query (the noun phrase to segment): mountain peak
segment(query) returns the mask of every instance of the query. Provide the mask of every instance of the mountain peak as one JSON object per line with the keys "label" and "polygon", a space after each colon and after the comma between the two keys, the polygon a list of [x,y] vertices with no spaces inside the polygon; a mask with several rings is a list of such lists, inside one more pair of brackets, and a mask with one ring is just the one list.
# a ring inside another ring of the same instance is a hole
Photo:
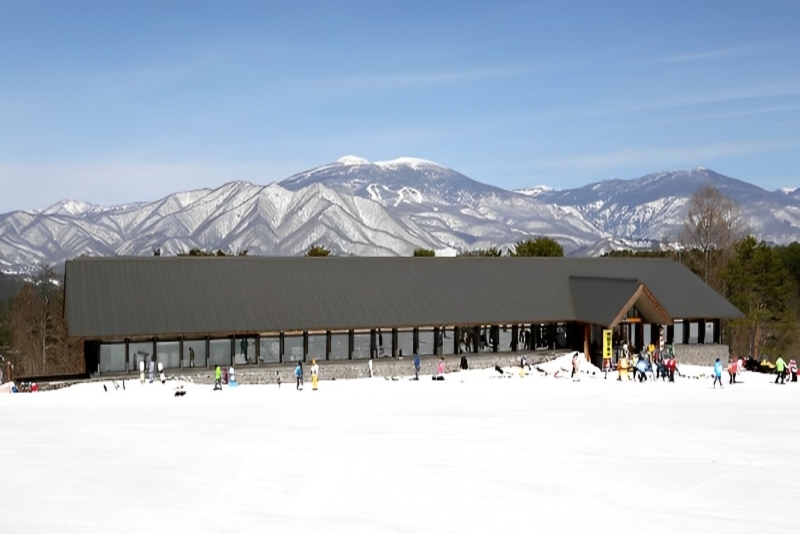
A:
{"label": "mountain peak", "polygon": [[371,163],[368,160],[357,156],[351,155],[346,155],[336,160],[336,164],[337,163],[344,165],[367,165]]}

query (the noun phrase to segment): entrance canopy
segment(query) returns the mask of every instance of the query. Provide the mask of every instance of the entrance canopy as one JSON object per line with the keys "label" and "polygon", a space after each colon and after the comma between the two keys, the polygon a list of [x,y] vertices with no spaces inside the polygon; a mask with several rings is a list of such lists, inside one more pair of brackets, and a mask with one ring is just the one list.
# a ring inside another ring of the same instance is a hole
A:
{"label": "entrance canopy", "polygon": [[673,324],[673,319],[644,284],[634,279],[625,279],[586,277],[570,277],[569,282],[573,304],[576,314],[581,321],[607,327],[614,327],[625,318],[629,310],[634,307],[638,310],[644,322],[655,324]]}

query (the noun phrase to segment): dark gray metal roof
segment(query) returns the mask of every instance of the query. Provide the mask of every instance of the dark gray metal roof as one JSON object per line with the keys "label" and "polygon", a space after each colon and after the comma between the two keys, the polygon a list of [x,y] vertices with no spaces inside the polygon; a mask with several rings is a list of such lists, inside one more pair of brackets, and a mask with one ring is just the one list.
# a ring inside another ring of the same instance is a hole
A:
{"label": "dark gray metal roof", "polygon": [[[672,318],[739,318],[743,314],[681,264],[672,260],[616,258],[445,258],[167,257],[137,257],[129,258],[79,258],[66,262],[66,289],[65,312],[70,337],[115,338],[149,335],[212,335],[221,333],[477,324],[505,324],[575,320],[591,322],[592,308],[574,304],[570,277],[619,279],[620,298],[630,298],[633,280],[644,284]],[[612,298],[613,290],[600,298]]]}

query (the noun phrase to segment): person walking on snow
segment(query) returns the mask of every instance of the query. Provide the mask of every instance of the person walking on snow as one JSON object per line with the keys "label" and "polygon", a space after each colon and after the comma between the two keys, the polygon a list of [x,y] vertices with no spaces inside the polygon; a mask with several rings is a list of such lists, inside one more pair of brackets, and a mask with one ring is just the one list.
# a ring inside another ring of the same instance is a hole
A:
{"label": "person walking on snow", "polygon": [[371,357],[368,363],[369,378],[373,377],[373,360]]}
{"label": "person walking on snow", "polygon": [[713,386],[715,389],[718,381],[720,386],[723,389],[722,378],[722,364],[719,358],[716,359],[714,366],[714,381]]}
{"label": "person walking on snow", "polygon": [[296,379],[296,389],[298,390],[302,390],[302,382],[303,376],[302,363],[298,362],[294,372]]}
{"label": "person walking on snow", "polygon": [[776,361],[775,366],[776,372],[777,374],[775,382],[777,384],[780,379],[780,384],[785,384],[786,367],[786,363],[779,354]]}
{"label": "person walking on snow", "polygon": [[221,390],[221,368],[218,364],[215,369],[215,381],[214,390]]}
{"label": "person walking on snow", "polygon": [[312,390],[316,391],[318,389],[317,387],[319,367],[318,366],[315,359],[312,359],[311,373],[312,379]]}
{"label": "person walking on snow", "polygon": [[418,354],[414,353],[414,359],[413,363],[415,371],[415,380],[419,380],[420,363],[420,359]]}

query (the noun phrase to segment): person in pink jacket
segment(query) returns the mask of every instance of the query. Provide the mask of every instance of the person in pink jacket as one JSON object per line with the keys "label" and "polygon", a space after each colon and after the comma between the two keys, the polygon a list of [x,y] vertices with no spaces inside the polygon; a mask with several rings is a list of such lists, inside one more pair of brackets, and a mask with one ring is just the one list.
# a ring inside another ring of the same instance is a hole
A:
{"label": "person in pink jacket", "polygon": [[437,368],[438,374],[439,376],[443,376],[445,372],[445,363],[444,358],[440,357],[438,364],[438,370]]}

